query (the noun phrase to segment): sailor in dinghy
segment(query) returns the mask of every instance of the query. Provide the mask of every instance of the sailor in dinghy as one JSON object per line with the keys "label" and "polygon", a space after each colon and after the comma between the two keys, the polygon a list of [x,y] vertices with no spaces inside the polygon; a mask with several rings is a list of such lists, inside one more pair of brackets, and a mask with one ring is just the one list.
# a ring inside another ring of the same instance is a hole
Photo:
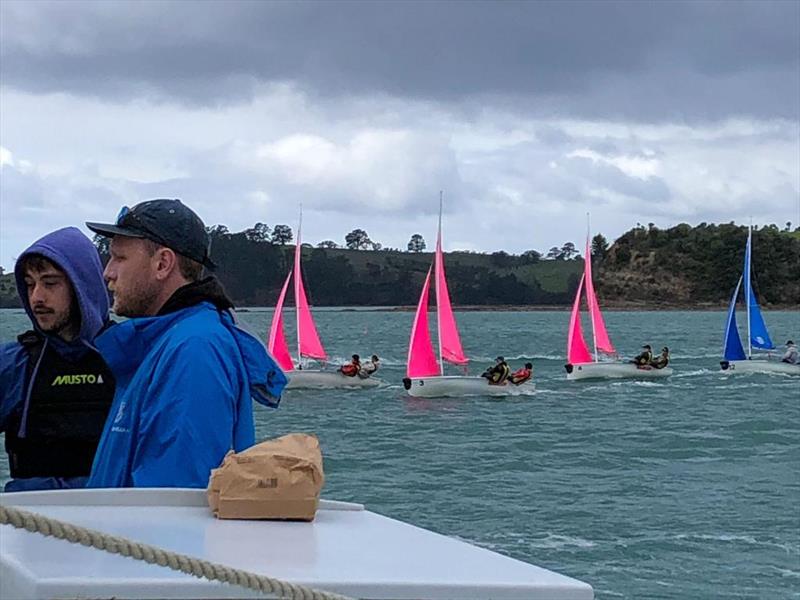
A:
{"label": "sailor in dinghy", "polygon": [[[579,283],[572,309],[568,330],[567,349],[568,362],[565,366],[568,380],[587,379],[652,378],[659,378],[671,375],[673,371],[671,367],[653,368],[650,364],[652,353],[649,345],[644,346],[645,351],[632,361],[626,363],[616,360],[616,350],[610,340],[593,286],[589,233],[587,231],[584,273]],[[592,326],[594,353],[590,352],[583,335],[580,313],[582,296],[584,289]],[[599,352],[615,358],[615,360],[607,362],[599,360]]]}
{"label": "sailor in dinghy", "polygon": [[[375,377],[364,378],[355,376],[359,373],[359,365],[352,369],[352,374],[346,373],[341,369],[308,368],[303,365],[303,359],[309,359],[321,362],[324,366],[328,359],[327,354],[320,339],[308,301],[303,283],[301,264],[302,245],[301,240],[302,214],[301,215],[294,256],[294,267],[290,269],[279,295],[269,332],[268,350],[279,364],[289,380],[286,389],[326,389],[378,387],[383,382]],[[283,305],[292,277],[294,285],[297,341],[297,364],[293,359],[289,351],[284,330],[283,317]]]}
{"label": "sailor in dinghy", "polygon": [[[726,373],[770,373],[800,376],[800,365],[777,360],[770,360],[769,354],[765,358],[753,357],[753,350],[771,351],[775,349],[759,307],[752,283],[752,227],[749,227],[746,245],[743,272],[735,288],[729,305],[723,345],[723,358],[720,362],[721,370]],[[739,333],[736,318],[736,304],[742,287],[746,310],[747,332],[747,353]]]}
{"label": "sailor in dinghy", "polygon": [[[464,375],[449,376],[444,374],[444,362],[465,367],[469,361],[463,350],[449,295],[444,267],[441,227],[442,202],[440,193],[439,226],[434,261],[426,275],[411,330],[406,376],[402,382],[409,395],[419,397],[502,396],[530,394],[535,391],[535,384],[529,380],[519,385],[507,385],[504,380],[508,375],[508,368],[506,364],[502,385],[483,377]],[[428,326],[428,305],[432,274],[435,278],[437,333],[439,344],[438,358],[434,350]],[[506,363],[499,356],[498,362]]]}

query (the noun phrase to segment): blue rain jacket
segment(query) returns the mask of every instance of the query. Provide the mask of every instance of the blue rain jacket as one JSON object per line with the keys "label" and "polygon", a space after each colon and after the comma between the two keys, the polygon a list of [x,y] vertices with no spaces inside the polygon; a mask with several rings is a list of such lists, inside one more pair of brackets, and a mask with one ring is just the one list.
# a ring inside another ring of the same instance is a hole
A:
{"label": "blue rain jacket", "polygon": [[260,341],[237,327],[229,311],[221,311],[208,301],[161,316],[130,319],[107,330],[96,339],[96,346],[115,375],[117,387],[113,404],[96,454],[88,487],[206,487],[211,469],[218,467],[228,450],[240,451],[254,444],[254,421],[251,399],[275,408],[287,380]]}
{"label": "blue rain jacket", "polygon": [[[90,240],[77,228],[67,227],[48,234],[35,242],[18,257],[15,267],[15,277],[19,297],[34,329],[44,337],[46,344],[64,358],[73,361],[79,361],[88,352],[93,351],[92,341],[100,330],[108,323],[109,299],[99,254]],[[81,326],[78,336],[68,343],[57,336],[46,334],[39,329],[28,299],[22,266],[23,259],[30,254],[37,254],[45,257],[62,269],[71,282],[81,316]],[[29,387],[26,377],[29,356],[26,350],[16,341],[0,344],[0,432],[4,432],[13,413],[20,410],[24,411],[29,400]],[[5,491],[17,491],[82,487],[86,481],[86,477],[72,478],[40,478],[13,479],[6,484]]]}

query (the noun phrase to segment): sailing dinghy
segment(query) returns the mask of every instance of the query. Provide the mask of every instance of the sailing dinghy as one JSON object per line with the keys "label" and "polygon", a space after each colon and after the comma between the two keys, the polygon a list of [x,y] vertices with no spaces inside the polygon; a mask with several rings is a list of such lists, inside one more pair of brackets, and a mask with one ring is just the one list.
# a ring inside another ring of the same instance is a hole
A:
{"label": "sailing dinghy", "polygon": [[[303,367],[303,357],[326,363],[327,355],[320,339],[307,299],[303,283],[301,267],[301,224],[298,228],[297,240],[294,257],[294,268],[290,270],[281,290],[270,327],[268,349],[288,377],[287,389],[310,389],[359,388],[377,387],[383,382],[374,376],[366,378],[345,376],[341,372],[322,369],[308,369]],[[283,306],[290,281],[293,275],[297,336],[297,369],[288,348],[283,323]]]}
{"label": "sailing dinghy", "polygon": [[[568,362],[565,366],[568,380],[593,379],[646,378],[664,378],[674,373],[671,367],[657,368],[650,366],[642,366],[617,360],[609,361],[599,361],[599,352],[616,357],[616,352],[608,334],[595,292],[592,279],[591,251],[589,237],[587,232],[586,251],[584,257],[584,272],[577,289],[569,324],[567,350]],[[582,294],[585,287],[586,301],[592,325],[594,353],[590,353],[583,335],[580,312]]]}
{"label": "sailing dinghy", "polygon": [[[466,367],[469,360],[464,353],[450,300],[445,273],[442,248],[441,217],[442,209],[440,196],[439,226],[434,261],[426,276],[418,304],[411,332],[407,364],[407,375],[403,380],[403,384],[409,395],[417,397],[478,396],[512,396],[530,394],[535,391],[535,384],[530,380],[518,385],[506,381],[500,385],[491,384],[486,378],[466,375],[456,376],[444,375],[444,362]],[[435,278],[435,289],[439,353],[438,360],[434,350],[428,325],[428,305],[432,271]]]}
{"label": "sailing dinghy", "polygon": [[[749,228],[746,247],[743,274],[739,279],[729,305],[724,343],[723,359],[720,363],[722,371],[728,373],[777,373],[793,375],[800,375],[800,366],[766,358],[753,358],[753,348],[769,351],[775,349],[764,321],[752,285],[751,269],[752,247],[752,228]],[[746,355],[739,333],[736,318],[736,305],[743,282],[744,284],[744,300],[747,318],[747,339],[748,345]]]}

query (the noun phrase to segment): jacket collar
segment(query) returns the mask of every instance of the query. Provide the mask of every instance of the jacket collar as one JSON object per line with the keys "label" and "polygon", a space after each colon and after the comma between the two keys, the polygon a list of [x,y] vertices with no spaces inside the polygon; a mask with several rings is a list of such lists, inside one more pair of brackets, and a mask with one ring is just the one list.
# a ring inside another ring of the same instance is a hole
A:
{"label": "jacket collar", "polygon": [[210,302],[219,310],[227,310],[233,308],[233,303],[228,297],[218,280],[212,275],[201,280],[187,284],[176,290],[158,312],[158,317],[204,302]]}
{"label": "jacket collar", "polygon": [[95,345],[118,380],[125,379],[132,376],[142,361],[153,346],[174,324],[187,316],[214,307],[208,303],[203,302],[199,304],[161,316],[132,318],[111,327],[99,336],[95,341]]}

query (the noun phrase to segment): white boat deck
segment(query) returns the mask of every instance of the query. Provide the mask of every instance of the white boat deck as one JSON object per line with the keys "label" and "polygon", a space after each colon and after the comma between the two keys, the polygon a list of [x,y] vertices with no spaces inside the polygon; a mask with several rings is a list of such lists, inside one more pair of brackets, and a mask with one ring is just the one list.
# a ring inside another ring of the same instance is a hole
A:
{"label": "white boat deck", "polygon": [[[17,507],[170,550],[233,567],[356,598],[408,600],[515,600],[519,599],[580,600],[593,598],[592,587],[580,581],[420,528],[364,510],[360,505],[322,502],[314,522],[246,521],[221,521],[214,518],[207,507],[204,490],[81,490],[0,494],[0,504]],[[261,596],[245,589],[199,579],[160,567],[5,526],[0,526],[0,600],[17,600],[47,598],[184,599],[256,598]]]}

